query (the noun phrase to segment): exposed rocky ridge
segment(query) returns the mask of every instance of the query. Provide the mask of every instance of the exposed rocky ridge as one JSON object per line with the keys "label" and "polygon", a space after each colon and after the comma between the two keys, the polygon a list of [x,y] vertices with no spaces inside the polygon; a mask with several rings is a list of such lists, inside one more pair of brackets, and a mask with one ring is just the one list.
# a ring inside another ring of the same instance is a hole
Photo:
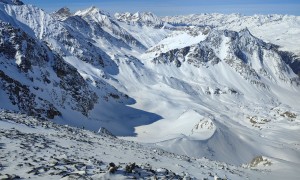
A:
{"label": "exposed rocky ridge", "polygon": [[195,67],[204,66],[205,66],[210,60],[212,65],[217,64],[220,60],[210,48],[205,46],[201,46],[199,43],[199,45],[195,45],[190,47],[186,47],[182,49],[177,49],[171,50],[165,53],[160,54],[159,56],[154,58],[153,61],[155,63],[166,63],[170,62],[170,63],[174,62],[177,67],[180,67],[182,63],[186,62],[195,66]]}
{"label": "exposed rocky ridge", "polygon": [[52,16],[53,17],[59,20],[64,20],[69,17],[73,15],[70,11],[70,9],[66,7],[64,7],[60,9],[51,14]]}
{"label": "exposed rocky ridge", "polygon": [[138,12],[133,14],[128,12],[124,13],[117,13],[114,15],[117,20],[122,22],[126,22],[128,24],[134,25],[138,25],[143,26],[141,25],[152,26],[157,27],[157,28],[162,26],[163,24],[162,20],[158,17],[152,13],[150,12]]}

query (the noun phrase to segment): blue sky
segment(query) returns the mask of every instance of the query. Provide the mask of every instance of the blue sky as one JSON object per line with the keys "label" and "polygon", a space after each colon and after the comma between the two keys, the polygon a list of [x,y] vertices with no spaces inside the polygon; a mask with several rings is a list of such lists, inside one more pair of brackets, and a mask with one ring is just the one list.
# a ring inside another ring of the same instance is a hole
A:
{"label": "blue sky", "polygon": [[32,4],[42,8],[48,12],[52,12],[62,7],[69,7],[73,11],[87,8],[93,6],[93,5],[105,11],[110,13],[119,12],[126,12],[149,11],[154,13],[160,16],[171,15],[179,15],[203,13],[223,13],[227,14],[232,13],[240,13],[245,15],[262,14],[283,14],[300,15],[300,0],[231,0],[23,0],[24,3],[28,4]]}

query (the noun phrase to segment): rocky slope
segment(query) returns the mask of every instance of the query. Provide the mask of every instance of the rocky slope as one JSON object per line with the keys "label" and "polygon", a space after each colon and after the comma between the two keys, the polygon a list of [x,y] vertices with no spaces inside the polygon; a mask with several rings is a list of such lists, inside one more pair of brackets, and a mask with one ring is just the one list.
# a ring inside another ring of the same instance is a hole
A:
{"label": "rocky slope", "polygon": [[[276,161],[270,160],[264,157],[259,157],[252,163],[243,167],[238,167],[222,163],[211,161],[204,158],[196,158],[170,153],[157,148],[132,142],[121,140],[109,135],[95,133],[88,131],[67,126],[61,126],[50,122],[35,118],[22,114],[0,110],[0,148],[1,152],[0,175],[1,179],[55,179],[59,178],[64,179],[130,179],[134,178],[151,179],[155,178],[160,179],[170,178],[175,179],[199,179],[204,178],[211,179],[215,176],[231,179],[244,179],[250,177],[255,180],[258,177],[264,177],[269,175],[268,166]],[[115,167],[113,172],[111,167]]]}
{"label": "rocky slope", "polygon": [[[1,25],[1,72],[1,89],[2,93],[6,93],[12,105],[21,111],[30,114],[52,119],[62,114],[57,108],[66,106],[67,105],[74,110],[86,114],[92,109],[98,98],[90,89],[85,81],[75,69],[64,61],[60,56],[54,53],[44,44],[29,36],[22,30],[13,28],[10,24],[2,22]],[[7,106],[9,102],[5,102],[4,106]],[[85,96],[84,94],[89,94],[89,96]],[[44,88],[45,86],[49,88]]]}
{"label": "rocky slope", "polygon": [[[9,101],[2,105],[8,106],[11,104],[23,112],[27,112],[28,114],[51,118],[62,115],[60,108],[73,110],[87,116],[89,110],[93,109],[94,104],[98,102],[100,96],[103,102],[109,97],[115,96],[126,101],[127,97],[116,90],[101,79],[95,80],[93,83],[100,92],[96,92],[92,91],[92,87],[75,68],[62,59],[71,56],[79,59],[84,62],[90,63],[99,68],[110,72],[114,71],[115,63],[110,61],[110,58],[100,49],[94,45],[80,33],[76,32],[66,25],[54,19],[40,9],[30,6],[16,6],[4,5],[2,11],[4,15],[1,16],[2,20],[11,19],[7,22],[2,22],[1,27],[1,63],[2,90],[9,94]],[[11,13],[17,14],[17,18],[10,18]],[[104,88],[109,89],[109,91],[103,91]],[[23,23],[27,24],[25,28]],[[53,28],[59,31],[53,31]],[[11,72],[15,72],[13,76]],[[105,71],[102,75],[105,76]]]}

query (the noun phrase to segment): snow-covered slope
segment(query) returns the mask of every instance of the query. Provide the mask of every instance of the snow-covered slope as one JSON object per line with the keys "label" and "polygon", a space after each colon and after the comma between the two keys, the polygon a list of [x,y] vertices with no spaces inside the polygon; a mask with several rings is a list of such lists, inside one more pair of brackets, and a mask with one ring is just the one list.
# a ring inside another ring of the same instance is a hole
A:
{"label": "snow-covered slope", "polygon": [[[268,24],[277,22],[284,23],[274,17],[262,16],[250,18],[236,15],[221,15],[215,14],[196,17],[211,17],[212,21],[194,22],[196,26],[188,26],[192,23],[182,17],[167,17],[162,20],[151,13],[117,14],[113,17],[97,8],[93,7],[72,14],[65,8],[49,15],[41,9],[30,5],[17,5],[1,1],[0,6],[0,88],[0,107],[9,110],[19,111],[56,122],[95,131],[102,127],[101,133],[108,135],[106,129],[122,139],[137,141],[178,154],[193,156],[197,159],[206,158],[236,165],[247,164],[257,157],[253,162],[261,161],[270,166],[271,174],[279,179],[278,174],[290,174],[291,179],[299,175],[292,165],[298,166],[300,161],[299,137],[300,122],[299,95],[300,91],[298,58],[294,50],[286,52],[273,41],[269,43],[259,38],[252,28],[255,23],[266,28]],[[226,27],[230,24],[220,22],[219,15],[224,21],[233,18],[233,24],[243,19],[253,26],[246,28],[231,30],[238,26]],[[191,173],[195,178],[207,177],[192,168]],[[255,175],[251,171],[249,175],[242,176],[252,179],[263,175]],[[297,39],[297,34],[288,34],[286,40]],[[287,168],[277,171],[280,166]],[[166,159],[169,164],[174,161]],[[216,24],[212,24],[214,17]]]}
{"label": "snow-covered slope", "polygon": [[[129,45],[131,45],[141,48],[139,49],[144,49],[145,47],[124,29],[121,27],[107,14],[95,7],[92,7],[85,10],[76,12],[74,16],[79,16],[81,17],[88,22],[91,27],[96,26],[100,26],[103,30],[107,32],[112,36],[117,37],[115,38],[120,38],[124,41]],[[95,31],[99,33],[101,33],[102,32],[96,29]]]}
{"label": "snow-covered slope", "polygon": [[116,13],[115,16],[116,20],[120,26],[127,30],[127,31],[139,41],[147,48],[149,48],[155,45],[161,40],[167,36],[171,31],[172,26],[166,23],[163,23],[160,18],[153,14],[149,12],[138,12],[134,14],[128,13]]}
{"label": "snow-covered slope", "polygon": [[[237,166],[211,161],[205,158],[193,158],[188,156],[171,153],[162,150],[158,148],[122,140],[109,136],[67,126],[62,126],[21,114],[0,110],[0,148],[1,152],[0,175],[0,179],[17,179],[21,178],[28,179],[119,179],[131,179],[135,178],[142,179],[184,179],[199,179],[206,178],[210,179],[217,177],[232,179],[243,179],[280,178],[284,177],[290,179],[294,179],[298,177],[289,170],[296,164],[285,164],[281,160],[264,157],[257,157],[250,163],[242,166]],[[110,173],[108,168],[115,166],[115,172]],[[280,174],[276,171],[280,168]]]}
{"label": "snow-covered slope", "polygon": [[[71,124],[78,126],[82,126],[85,124],[83,119],[90,119],[89,123],[85,126],[95,130],[102,124],[99,120],[112,119],[111,113],[101,114],[103,112],[110,112],[114,109],[123,109],[124,112],[138,113],[143,114],[143,112],[124,106],[134,101],[127,96],[116,89],[104,80],[119,72],[116,64],[99,46],[94,39],[88,38],[84,32],[77,30],[66,23],[56,20],[39,8],[30,5],[18,6],[13,6],[5,4],[1,4],[0,10],[2,13],[0,17],[1,21],[8,21],[2,23],[1,28],[2,33],[1,40],[1,73],[1,91],[3,102],[2,107],[12,109],[18,109],[29,114],[53,118],[60,122],[66,123],[66,119]],[[133,131],[131,126],[123,126],[115,124],[115,128],[119,127],[123,128],[127,132]],[[115,120],[120,121],[121,114],[116,114]],[[104,36],[106,38],[110,41],[112,36]],[[96,113],[90,114],[91,109],[94,109]],[[119,129],[120,134],[126,134]],[[130,46],[123,42],[128,48]],[[52,115],[48,115],[50,110]],[[102,34],[103,31],[97,32]],[[97,116],[100,112],[101,116]],[[156,118],[160,116],[153,116]]]}
{"label": "snow-covered slope", "polygon": [[[135,107],[146,109],[161,115],[164,119],[147,126],[136,127],[138,137],[135,139],[145,142],[158,142],[161,147],[174,152],[196,156],[204,156],[222,161],[238,164],[249,161],[256,154],[263,154],[267,156],[275,156],[280,153],[276,147],[256,148],[257,144],[266,144],[271,139],[261,137],[265,137],[264,133],[271,133],[276,130],[277,125],[264,125],[270,123],[271,119],[281,119],[280,114],[284,113],[287,104],[286,112],[295,111],[298,115],[299,78],[283,60],[276,46],[263,42],[255,37],[246,29],[239,32],[225,31],[204,28],[198,31],[198,34],[188,35],[186,31],[179,33],[174,33],[146,52],[142,57],[144,64],[156,72],[155,77],[143,81],[141,86],[147,86],[148,82],[152,83],[145,92],[151,96],[138,95],[133,89],[127,93],[139,102]],[[209,124],[211,129],[208,133],[193,134],[195,127],[201,127],[202,121]],[[292,156],[286,159],[292,160],[299,152],[292,147],[289,152]],[[181,42],[182,36],[193,36],[195,41]],[[274,117],[269,109],[278,108],[283,110]],[[254,116],[264,122],[251,121]],[[299,117],[295,117],[294,123],[298,127]],[[297,142],[297,138],[291,138],[291,142]],[[158,84],[152,82],[159,78]],[[255,110],[258,106],[261,112]],[[294,131],[290,133],[294,134],[299,128]],[[161,92],[156,94],[150,92]],[[257,135],[255,128],[257,124]],[[147,101],[148,97],[152,102]],[[278,124],[280,128],[285,129]]]}

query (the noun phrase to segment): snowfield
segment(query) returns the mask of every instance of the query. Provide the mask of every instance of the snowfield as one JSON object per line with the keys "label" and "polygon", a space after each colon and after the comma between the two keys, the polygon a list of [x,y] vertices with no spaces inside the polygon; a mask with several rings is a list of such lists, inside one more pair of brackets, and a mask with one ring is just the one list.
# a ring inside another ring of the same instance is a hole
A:
{"label": "snowfield", "polygon": [[[167,152],[156,147],[118,139],[106,133],[99,134],[89,131],[81,129],[58,125],[51,122],[35,118],[22,114],[0,110],[0,138],[1,142],[0,147],[1,152],[0,175],[1,179],[94,179],[130,179],[134,178],[143,179],[164,179],[168,178],[177,179],[213,179],[216,175],[222,178],[233,179],[263,179],[267,178],[278,179],[282,178],[297,179],[297,174],[290,168],[298,165],[296,164],[283,162],[282,160],[265,157],[258,157],[248,164],[241,166],[235,166],[228,164],[209,160],[205,158],[196,158]],[[118,167],[114,173],[108,172],[112,162]]]}

